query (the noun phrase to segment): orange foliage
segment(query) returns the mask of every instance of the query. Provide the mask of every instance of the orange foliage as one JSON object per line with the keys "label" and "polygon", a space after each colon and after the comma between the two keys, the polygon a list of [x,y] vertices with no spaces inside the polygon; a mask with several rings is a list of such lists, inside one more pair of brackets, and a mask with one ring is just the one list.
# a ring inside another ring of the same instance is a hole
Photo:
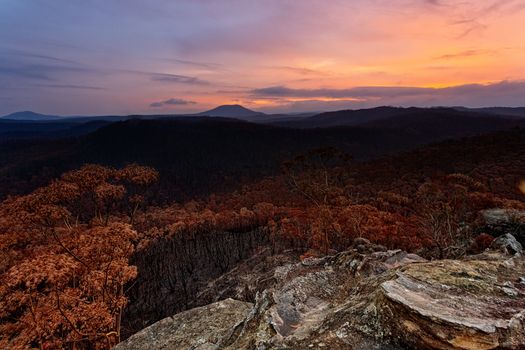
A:
{"label": "orange foliage", "polygon": [[391,163],[385,168],[350,163],[347,156],[333,150],[317,150],[286,164],[283,175],[265,179],[231,193],[215,194],[206,199],[155,207],[140,208],[148,199],[146,189],[160,177],[154,169],[131,164],[120,170],[91,164],[63,175],[56,181],[27,195],[5,199],[0,205],[0,250],[4,258],[0,262],[0,348],[109,348],[119,340],[121,311],[126,302],[123,286],[134,278],[138,271],[127,262],[134,251],[147,249],[154,240],[174,237],[193,240],[203,233],[210,236],[219,231],[239,232],[260,229],[268,234],[268,239],[274,251],[283,247],[301,249],[303,259],[349,248],[358,237],[389,248],[415,251],[428,257],[458,257],[469,251],[481,251],[490,244],[492,237],[484,235],[475,236],[480,210],[496,207],[525,209],[525,203],[507,195],[507,190],[497,192],[499,177],[469,176],[461,173],[424,175],[417,169],[402,173]]}
{"label": "orange foliage", "polygon": [[[9,198],[0,204],[0,250],[2,254],[0,281],[0,348],[11,349],[39,348],[44,349],[108,349],[119,341],[122,310],[127,301],[123,286],[137,276],[136,268],[129,265],[128,261],[135,248],[138,235],[129,224],[123,223],[123,217],[109,222],[111,210],[115,210],[115,215],[120,215],[116,209],[126,205],[127,188],[117,181],[127,179],[142,186],[151,183],[156,177],[155,172],[142,167],[130,166],[121,171],[96,165],[86,165],[80,169],[65,174],[58,180],[25,196]],[[92,215],[86,215],[86,210],[94,210]]]}

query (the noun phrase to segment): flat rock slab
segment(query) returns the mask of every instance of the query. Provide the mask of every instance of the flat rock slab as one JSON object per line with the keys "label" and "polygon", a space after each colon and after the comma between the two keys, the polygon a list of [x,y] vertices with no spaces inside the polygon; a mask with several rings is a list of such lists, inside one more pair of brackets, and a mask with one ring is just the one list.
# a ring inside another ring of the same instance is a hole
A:
{"label": "flat rock slab", "polygon": [[116,346],[114,350],[148,350],[152,349],[161,350],[184,350],[188,349],[197,350],[205,350],[218,349],[231,337],[235,330],[244,320],[254,304],[229,299],[189,310],[164,319],[142,330]]}
{"label": "flat rock slab", "polygon": [[482,259],[461,261],[449,260],[410,265],[398,271],[396,279],[384,282],[381,286],[385,301],[384,309],[391,316],[396,334],[405,338],[406,343],[421,349],[469,349],[473,350],[496,349],[520,349],[525,347],[525,290],[519,286],[519,277],[523,270],[523,259],[497,260]]}

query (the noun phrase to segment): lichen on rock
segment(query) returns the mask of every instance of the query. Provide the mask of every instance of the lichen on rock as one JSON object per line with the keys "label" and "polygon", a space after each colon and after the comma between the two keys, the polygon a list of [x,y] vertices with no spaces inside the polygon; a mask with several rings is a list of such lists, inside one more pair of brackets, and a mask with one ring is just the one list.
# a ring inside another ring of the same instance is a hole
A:
{"label": "lichen on rock", "polygon": [[115,350],[178,349],[193,349],[197,350],[218,349],[225,346],[238,329],[252,308],[253,304],[229,299],[228,299],[205,306],[189,310],[164,319],[137,333],[115,347]]}
{"label": "lichen on rock", "polygon": [[[376,349],[380,350],[413,349],[451,349],[476,350],[525,348],[525,282],[525,259],[520,256],[508,256],[497,250],[459,260],[445,260],[427,261],[416,255],[400,251],[376,251],[363,253],[356,249],[329,256],[294,263],[280,257],[275,258],[284,264],[268,264],[274,268],[265,274],[265,283],[261,284],[250,271],[254,266],[254,260],[249,262],[250,269],[236,268],[238,284],[234,290],[265,288],[257,290],[254,304],[229,299],[200,308],[196,308],[159,322],[135,335],[119,346],[117,350],[130,349],[247,349]],[[229,284],[233,278],[231,274],[225,277]],[[216,281],[223,287],[226,282]]]}

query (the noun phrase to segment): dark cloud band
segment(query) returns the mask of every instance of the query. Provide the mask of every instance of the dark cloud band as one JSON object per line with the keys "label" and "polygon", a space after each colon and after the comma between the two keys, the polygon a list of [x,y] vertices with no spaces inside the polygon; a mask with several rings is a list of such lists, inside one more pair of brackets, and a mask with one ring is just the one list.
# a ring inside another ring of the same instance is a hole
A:
{"label": "dark cloud band", "polygon": [[150,104],[150,107],[157,108],[162,107],[166,105],[192,105],[196,104],[196,102],[183,99],[176,98],[172,98],[164,101],[154,102]]}

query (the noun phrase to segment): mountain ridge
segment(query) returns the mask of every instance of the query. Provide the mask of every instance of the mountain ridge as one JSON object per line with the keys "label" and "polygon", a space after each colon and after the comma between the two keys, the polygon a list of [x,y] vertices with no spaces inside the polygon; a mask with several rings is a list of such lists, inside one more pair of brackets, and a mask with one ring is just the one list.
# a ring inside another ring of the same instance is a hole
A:
{"label": "mountain ridge", "polygon": [[64,118],[59,116],[53,115],[47,115],[38,113],[31,111],[19,111],[21,112],[16,112],[6,115],[0,117],[0,119],[6,120],[29,121],[43,121],[60,120]]}
{"label": "mountain ridge", "polygon": [[265,113],[254,111],[243,106],[238,104],[231,104],[227,105],[221,105],[210,110],[201,112],[194,115],[201,116],[224,117],[236,118],[261,117],[266,115]]}
{"label": "mountain ridge", "polygon": [[484,118],[489,117],[519,120],[525,120],[525,107],[513,108],[504,107],[482,108],[452,107],[403,107],[381,106],[371,108],[342,110],[318,113],[305,113],[296,115],[286,114],[268,114],[250,109],[238,104],[222,105],[206,111],[194,114],[139,114],[123,115],[63,116],[49,115],[28,111],[22,111],[0,116],[0,122],[5,123],[47,123],[51,124],[62,123],[83,123],[95,121],[115,122],[134,119],[150,120],[157,119],[189,118],[206,117],[235,119],[247,122],[272,125],[282,127],[305,129],[316,128],[326,128],[344,126],[355,126],[369,124],[375,124],[393,118],[440,113],[448,113],[452,115],[464,114],[474,118]]}

